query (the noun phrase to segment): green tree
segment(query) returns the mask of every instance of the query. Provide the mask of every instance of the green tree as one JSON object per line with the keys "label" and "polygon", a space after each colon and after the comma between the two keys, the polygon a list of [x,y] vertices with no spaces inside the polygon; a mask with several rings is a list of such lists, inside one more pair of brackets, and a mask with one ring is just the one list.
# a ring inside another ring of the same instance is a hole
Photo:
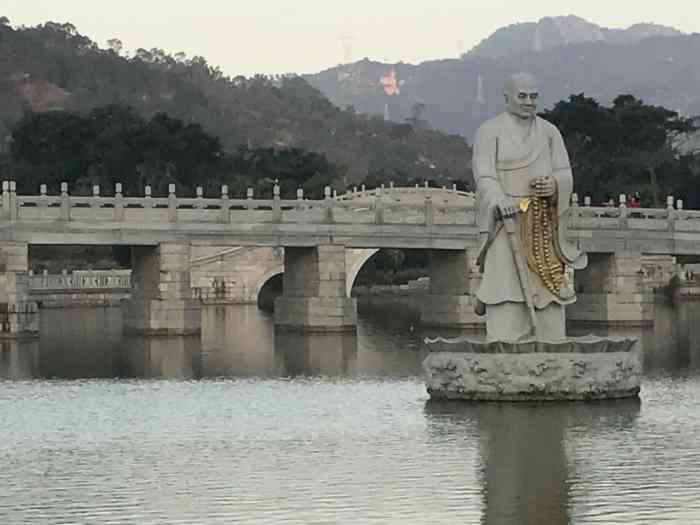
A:
{"label": "green tree", "polygon": [[695,130],[691,120],[663,107],[648,105],[630,95],[619,95],[610,107],[601,106],[596,100],[580,94],[571,96],[568,101],[561,101],[551,110],[544,112],[542,116],[557,126],[561,131],[567,146],[575,174],[576,191],[584,195],[590,195],[599,200],[608,194],[640,192],[646,205],[661,205],[666,194],[677,194],[682,184],[678,174],[682,163],[681,156],[674,145],[679,134],[688,133]]}

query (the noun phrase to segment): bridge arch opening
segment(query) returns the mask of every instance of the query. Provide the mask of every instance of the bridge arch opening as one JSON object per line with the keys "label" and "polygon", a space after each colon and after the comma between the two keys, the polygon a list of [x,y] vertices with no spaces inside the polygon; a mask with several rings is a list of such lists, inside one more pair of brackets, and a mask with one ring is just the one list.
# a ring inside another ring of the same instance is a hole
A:
{"label": "bridge arch opening", "polygon": [[[350,283],[352,294],[357,300],[358,314],[366,316],[375,321],[379,320],[386,325],[407,330],[413,329],[420,321],[422,296],[428,293],[428,280],[424,278],[429,275],[430,250],[404,249],[377,249],[364,260],[356,275],[354,282]],[[380,289],[379,286],[392,287]]]}
{"label": "bridge arch opening", "polygon": [[360,264],[350,285],[350,291],[357,286],[368,287],[379,285],[403,285],[415,283],[429,275],[430,250],[416,249],[380,249],[378,250],[371,250]]}
{"label": "bridge arch opening", "polygon": [[257,294],[257,305],[259,309],[268,312],[274,312],[274,302],[276,298],[282,295],[284,290],[283,279],[284,274],[281,272],[277,272],[264,278],[259,286]]}

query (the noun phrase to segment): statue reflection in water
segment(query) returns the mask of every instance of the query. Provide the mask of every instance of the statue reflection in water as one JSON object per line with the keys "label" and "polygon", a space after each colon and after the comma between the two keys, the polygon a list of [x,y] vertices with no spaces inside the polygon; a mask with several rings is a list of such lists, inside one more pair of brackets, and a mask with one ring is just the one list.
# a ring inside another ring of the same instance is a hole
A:
{"label": "statue reflection in water", "polygon": [[640,403],[638,398],[613,402],[548,404],[522,403],[498,403],[466,404],[462,402],[428,402],[425,409],[429,424],[443,432],[470,433],[472,439],[478,439],[481,459],[482,503],[482,524],[487,525],[562,525],[571,523],[571,489],[576,479],[576,466],[569,462],[566,452],[566,431],[574,426],[586,433],[609,432],[609,418],[615,418],[616,423],[632,427],[639,411]]}

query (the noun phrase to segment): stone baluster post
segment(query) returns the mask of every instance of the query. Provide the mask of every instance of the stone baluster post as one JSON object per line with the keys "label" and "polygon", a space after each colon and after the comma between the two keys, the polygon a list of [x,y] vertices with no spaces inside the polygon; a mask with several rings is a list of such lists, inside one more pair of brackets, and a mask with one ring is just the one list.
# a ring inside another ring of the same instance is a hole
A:
{"label": "stone baluster post", "polygon": [[571,205],[570,209],[571,211],[570,213],[571,217],[576,217],[580,216],[580,211],[578,210],[579,206],[579,197],[577,193],[572,193],[571,200]]}
{"label": "stone baluster post", "polygon": [[384,202],[382,198],[381,192],[377,192],[375,196],[374,207],[374,223],[379,225],[384,224]]}
{"label": "stone baluster post", "polygon": [[118,222],[124,221],[124,201],[122,191],[122,183],[116,183],[115,186],[114,214],[114,220]]}
{"label": "stone baluster post", "polygon": [[675,227],[676,213],[674,207],[674,196],[666,196],[666,205],[668,225],[668,231],[674,231]]}
{"label": "stone baluster post", "polygon": [[144,189],[144,208],[149,209],[153,208],[152,193],[152,188],[150,185],[146,185]]}
{"label": "stone baluster post", "polygon": [[40,184],[40,196],[38,204],[39,209],[41,218],[44,219],[46,215],[46,211],[48,207],[47,186],[46,184]]}
{"label": "stone baluster post", "polygon": [[254,205],[253,201],[254,197],[254,189],[252,188],[247,188],[246,192],[246,196],[247,200],[246,207],[247,210],[251,210],[254,209]]}
{"label": "stone baluster post", "polygon": [[9,181],[10,201],[10,219],[15,222],[19,216],[19,201],[17,197],[16,188],[16,181]]}
{"label": "stone baluster post", "polygon": [[97,220],[99,217],[99,209],[101,208],[100,187],[99,185],[93,185],[92,198],[90,204],[93,220]]}
{"label": "stone baluster post", "polygon": [[2,181],[2,215],[4,220],[9,220],[10,216],[10,202],[9,185],[9,181]]}
{"label": "stone baluster post", "polygon": [[280,194],[280,187],[278,184],[274,184],[273,189],[273,204],[272,208],[273,212],[273,222],[282,222],[282,212]]}
{"label": "stone baluster post", "polygon": [[62,182],[60,186],[61,196],[60,212],[60,216],[61,220],[67,221],[71,221],[71,207],[70,198],[68,192],[68,186],[67,182]]}
{"label": "stone baluster post", "polygon": [[196,209],[204,209],[205,205],[204,202],[203,191],[203,187],[201,186],[197,186],[195,191],[196,197],[196,201],[194,205],[195,210]]}
{"label": "stone baluster post", "polygon": [[589,196],[585,196],[584,199],[584,206],[586,207],[590,207],[592,202],[591,197]]}
{"label": "stone baluster post", "polygon": [[172,223],[176,223],[178,219],[177,220],[178,210],[177,212],[178,206],[176,194],[176,188],[175,184],[168,184],[168,222]]}
{"label": "stone baluster post", "polygon": [[623,230],[628,228],[628,221],[629,211],[627,207],[627,198],[625,194],[619,194],[619,209],[618,228]]}
{"label": "stone baluster post", "polygon": [[324,222],[330,224],[334,222],[334,217],[333,210],[334,202],[331,195],[331,189],[328,185],[324,189]]}
{"label": "stone baluster post", "polygon": [[430,195],[429,194],[425,196],[424,214],[425,218],[425,226],[432,226],[434,223],[434,204]]}
{"label": "stone baluster post", "polygon": [[220,223],[230,223],[231,221],[230,206],[229,202],[228,185],[221,185],[220,211]]}
{"label": "stone baluster post", "polygon": [[296,191],[296,195],[297,199],[296,204],[296,209],[299,210],[303,209],[304,193],[303,189],[299,188]]}

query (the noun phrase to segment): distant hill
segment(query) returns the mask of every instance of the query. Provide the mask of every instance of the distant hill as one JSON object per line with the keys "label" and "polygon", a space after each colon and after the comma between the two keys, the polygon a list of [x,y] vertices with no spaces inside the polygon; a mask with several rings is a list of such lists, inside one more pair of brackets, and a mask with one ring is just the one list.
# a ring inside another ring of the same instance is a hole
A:
{"label": "distant hill", "polygon": [[653,24],[636,24],[626,29],[613,29],[602,27],[576,16],[545,17],[536,22],[530,22],[510,25],[500,29],[474,47],[468,54],[472,55],[496,59],[519,54],[526,51],[538,52],[552,48],[571,44],[589,42],[606,42],[612,44],[634,44],[646,38],[657,36],[679,36],[683,33],[671,27]]}
{"label": "distant hill", "polygon": [[[429,126],[450,133],[460,134],[470,140],[479,124],[503,109],[503,82],[510,73],[526,70],[537,75],[541,83],[542,110],[574,94],[584,93],[607,105],[619,94],[632,94],[650,104],[661,105],[685,115],[700,115],[700,34],[685,35],[671,28],[641,24],[625,30],[603,29],[574,17],[544,19],[535,24],[522,24],[501,29],[461,58],[430,61],[415,65],[402,63],[389,64],[365,60],[335,67],[305,78],[340,107],[351,105],[361,112],[383,114],[386,110],[394,121],[410,118],[418,104]],[[386,78],[394,79],[397,90],[387,95]],[[539,27],[540,46],[535,46],[532,41]]]}
{"label": "distant hill", "polygon": [[232,152],[239,147],[284,149],[297,148],[324,155],[337,166],[347,185],[373,176],[403,182],[412,179],[434,179],[445,183],[451,179],[468,179],[469,148],[463,139],[404,123],[397,124],[336,107],[323,95],[300,77],[228,77],[201,57],[187,58],[182,54],[170,55],[160,49],[139,49],[131,56],[124,56],[119,40],[110,40],[108,49],[102,49],[70,24],[48,22],[37,27],[13,28],[5,17],[0,17],[0,152],[8,152],[12,127],[28,112],[67,110],[87,114],[95,108],[116,104],[131,107],[146,119],[163,112],[186,123],[200,123],[206,132],[219,138],[224,148]]}

